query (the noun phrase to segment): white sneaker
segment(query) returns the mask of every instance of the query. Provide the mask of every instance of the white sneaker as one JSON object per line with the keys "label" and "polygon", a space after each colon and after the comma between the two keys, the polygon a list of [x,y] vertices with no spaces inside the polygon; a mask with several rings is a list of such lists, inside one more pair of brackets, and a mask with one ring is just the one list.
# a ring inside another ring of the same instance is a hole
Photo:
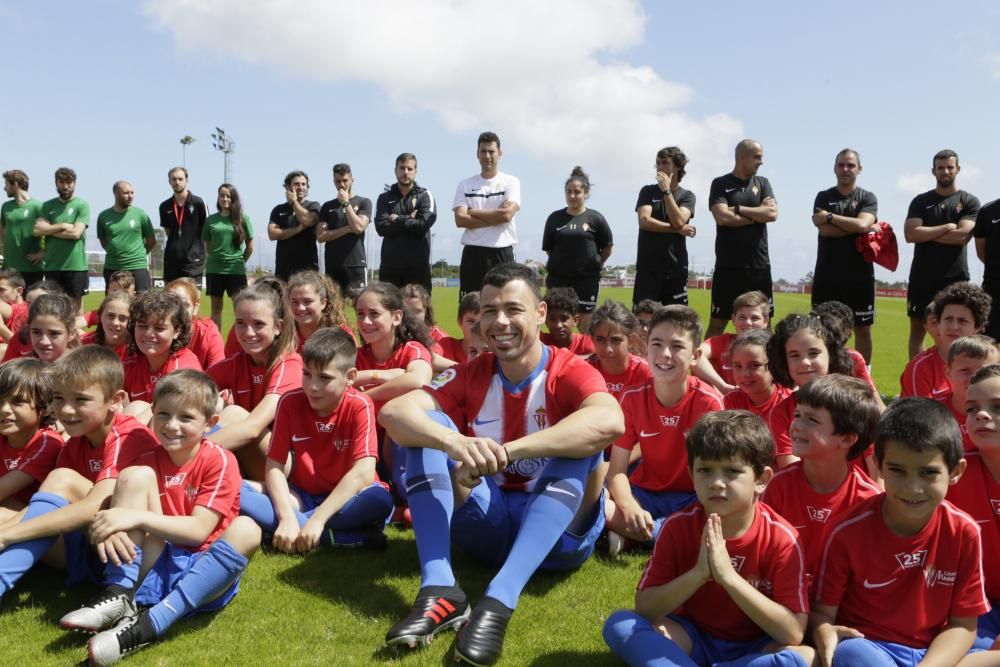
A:
{"label": "white sneaker", "polygon": [[113,594],[103,593],[87,604],[63,616],[58,623],[64,629],[95,633],[113,625],[125,618],[134,618],[136,614],[136,608],[130,593],[121,593]]}

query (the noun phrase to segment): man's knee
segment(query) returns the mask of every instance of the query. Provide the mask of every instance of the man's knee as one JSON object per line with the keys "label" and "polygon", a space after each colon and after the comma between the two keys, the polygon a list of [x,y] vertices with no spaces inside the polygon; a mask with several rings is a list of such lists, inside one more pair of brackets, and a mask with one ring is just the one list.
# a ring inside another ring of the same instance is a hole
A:
{"label": "man's knee", "polygon": [[220,537],[235,548],[239,553],[248,558],[254,554],[261,543],[262,535],[262,530],[253,520],[245,516],[237,516]]}

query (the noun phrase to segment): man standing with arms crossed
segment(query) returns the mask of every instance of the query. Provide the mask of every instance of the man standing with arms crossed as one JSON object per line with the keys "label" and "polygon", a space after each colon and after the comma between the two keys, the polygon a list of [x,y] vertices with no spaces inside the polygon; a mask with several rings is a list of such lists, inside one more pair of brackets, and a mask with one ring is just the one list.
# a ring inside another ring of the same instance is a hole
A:
{"label": "man standing with arms crossed", "polygon": [[767,295],[770,303],[770,316],[773,316],[773,291],[768,249],[767,224],[778,220],[778,206],[768,179],[756,175],[763,162],[763,149],[759,142],[745,138],[737,144],[735,151],[735,165],[732,172],[714,179],[711,186],[709,200],[710,210],[717,224],[715,247],[716,259],[711,298],[710,323],[704,337],[709,338],[723,333],[732,313],[732,303],[738,295],[748,291],[758,290]]}
{"label": "man standing with arms crossed", "polygon": [[325,273],[340,286],[342,295],[349,296],[366,286],[366,273],[365,232],[372,215],[372,200],[352,194],[353,177],[350,165],[346,163],[339,163],[333,166],[333,180],[338,196],[322,205],[319,215],[320,224],[317,228],[317,240],[325,245]]}
{"label": "man standing with arms crossed", "polygon": [[697,229],[690,223],[695,209],[695,194],[679,186],[688,160],[679,147],[672,146],[661,149],[656,155],[656,183],[644,186],[640,191],[636,206],[639,228],[635,282],[633,292],[633,308],[644,299],[651,299],[664,305],[678,304],[687,305],[688,257],[685,238],[694,238]]}
{"label": "man standing with arms crossed", "polygon": [[996,199],[982,207],[977,217],[974,229],[975,245],[977,256],[984,265],[983,283],[982,287],[992,298],[997,312],[991,312],[987,326],[984,333],[996,340],[1000,340],[1000,199]]}
{"label": "man standing with arms crossed", "polygon": [[155,234],[149,217],[143,209],[132,206],[134,198],[134,187],[126,181],[118,181],[113,185],[114,205],[100,213],[97,218],[96,229],[98,239],[107,253],[103,272],[106,291],[112,274],[120,269],[132,272],[137,293],[148,291],[151,287],[147,256],[155,244]]}
{"label": "man standing with arms crossed", "polygon": [[45,278],[58,283],[72,299],[78,312],[80,312],[82,298],[89,290],[89,279],[86,253],[85,234],[89,221],[89,203],[75,196],[76,174],[71,168],[61,167],[55,171],[55,183],[58,196],[45,202],[40,216],[35,224],[34,235],[40,238],[44,249]]}
{"label": "man standing with arms crossed", "polygon": [[463,250],[460,268],[460,299],[470,292],[478,291],[484,275],[493,266],[514,261],[513,247],[517,241],[515,216],[520,207],[521,198],[520,183],[516,177],[499,171],[498,164],[502,154],[499,136],[489,131],[479,135],[477,143],[477,158],[481,167],[481,173],[459,182],[453,204],[456,227],[464,230],[461,239]]}
{"label": "man standing with arms crossed", "polygon": [[293,273],[304,270],[318,270],[318,254],[316,242],[316,226],[319,220],[320,204],[306,199],[309,188],[309,178],[305,172],[296,170],[286,175],[283,183],[285,188],[286,202],[275,206],[272,210],[267,228],[269,240],[276,241],[276,254],[275,275],[286,282]]}
{"label": "man standing with arms crossed", "polygon": [[873,264],[865,260],[856,247],[856,239],[873,228],[877,220],[877,198],[873,193],[857,187],[856,182],[862,168],[859,152],[846,147],[836,155],[834,169],[837,180],[837,186],[818,193],[815,200],[812,221],[818,231],[818,248],[812,287],[812,306],[831,301],[839,301],[849,306],[854,314],[855,347],[870,366],[872,358],[871,327],[874,322],[875,286]]}
{"label": "man standing with arms crossed", "polygon": [[208,215],[204,200],[188,191],[188,173],[185,167],[174,167],[168,173],[168,180],[174,195],[159,205],[159,214],[160,226],[167,231],[167,239],[163,254],[163,278],[166,284],[179,277],[191,277],[200,287],[205,266],[205,253],[202,238],[203,227]]}
{"label": "man standing with arms crossed", "polygon": [[383,237],[378,280],[401,287],[408,283],[419,283],[430,293],[432,289],[430,261],[430,229],[436,221],[437,214],[436,203],[432,193],[416,183],[417,159],[413,153],[402,153],[396,158],[395,171],[397,182],[379,196],[376,203],[375,228],[379,236]]}
{"label": "man standing with arms crossed", "polygon": [[35,222],[42,213],[42,202],[31,198],[28,192],[29,186],[29,177],[24,171],[15,169],[3,173],[5,193],[12,199],[5,202],[0,209],[0,224],[3,228],[3,246],[4,268],[17,270],[22,276],[27,286],[43,279],[43,268],[39,241],[33,234]]}
{"label": "man standing with arms crossed", "polygon": [[927,306],[938,291],[953,283],[970,280],[965,247],[972,234],[980,207],[980,201],[970,193],[958,189],[956,181],[960,168],[958,154],[945,148],[934,155],[932,172],[937,180],[935,189],[916,196],[911,202],[904,225],[905,242],[914,244],[914,253],[909,275],[907,301],[907,313],[910,319],[909,357],[913,358],[922,351],[925,332],[923,317]]}

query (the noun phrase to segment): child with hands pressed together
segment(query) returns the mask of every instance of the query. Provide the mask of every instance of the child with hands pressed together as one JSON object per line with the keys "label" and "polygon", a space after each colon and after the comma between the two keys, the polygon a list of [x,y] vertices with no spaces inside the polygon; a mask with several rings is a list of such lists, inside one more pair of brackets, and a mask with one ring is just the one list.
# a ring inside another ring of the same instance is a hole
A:
{"label": "child with hands pressed together", "polygon": [[[307,552],[322,544],[338,546],[386,546],[382,529],[394,505],[386,485],[377,479],[375,470],[378,453],[373,405],[369,398],[351,386],[357,371],[354,366],[357,349],[352,337],[337,329],[323,329],[315,333],[303,347],[303,389],[289,392],[279,402],[269,449],[265,478],[266,494],[259,492],[252,483],[243,482],[241,511],[259,524],[276,549],[286,553]],[[294,463],[290,473],[285,472],[289,457],[294,453]]]}
{"label": "child with hands pressed together", "polygon": [[811,648],[800,646],[805,633],[808,608],[803,548],[793,527],[758,499],[772,475],[773,444],[764,421],[747,411],[724,411],[704,415],[688,434],[685,448],[699,501],[665,520],[651,557],[640,579],[635,598],[636,610],[614,612],[604,625],[604,639],[614,654],[630,665],[725,665],[807,667],[815,656]]}
{"label": "child with hands pressed together", "polygon": [[195,613],[221,609],[235,597],[242,574],[260,542],[260,528],[249,519],[238,516],[240,484],[237,464],[232,454],[204,437],[218,419],[216,386],[206,374],[188,369],[169,374],[155,388],[153,398],[153,429],[160,446],[134,459],[131,466],[124,469],[112,496],[110,508],[98,512],[88,531],[103,563],[102,590],[93,601],[61,617],[61,627],[94,632],[115,626],[94,636],[87,645],[91,664],[109,666],[129,653],[160,638],[177,620]]}

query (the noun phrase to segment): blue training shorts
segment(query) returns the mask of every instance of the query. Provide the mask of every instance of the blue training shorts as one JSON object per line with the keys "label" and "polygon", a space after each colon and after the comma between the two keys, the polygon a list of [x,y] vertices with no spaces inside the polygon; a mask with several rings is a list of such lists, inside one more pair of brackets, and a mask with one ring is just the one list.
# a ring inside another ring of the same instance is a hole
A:
{"label": "blue training shorts", "polygon": [[697,499],[696,494],[687,492],[654,492],[632,485],[631,491],[636,501],[647,511],[652,515],[653,519],[666,518],[678,511],[683,509]]}
{"label": "blue training shorts", "polygon": [[[135,603],[144,606],[152,606],[159,603],[171,592],[205,552],[193,552],[167,542],[163,551],[142,582],[135,594]],[[190,615],[203,612],[216,611],[226,606],[238,592],[239,578],[218,597],[193,611]]]}
{"label": "blue training shorts", "polygon": [[67,588],[85,582],[99,584],[102,580],[105,565],[101,563],[97,552],[91,545],[85,530],[80,529],[67,532],[63,534],[66,562],[66,575],[64,583]]}
{"label": "blue training shorts", "polygon": [[725,662],[735,660],[748,655],[764,653],[765,648],[775,642],[771,637],[764,635],[756,639],[744,641],[718,639],[700,630],[689,620],[679,615],[671,614],[667,617],[682,626],[692,643],[691,659],[698,665],[713,665],[718,662]]}
{"label": "blue training shorts", "polygon": [[[506,560],[520,528],[523,515],[532,493],[520,491],[505,491],[500,489],[492,477],[486,476],[472,492],[464,504],[455,510],[452,521],[452,538],[462,549],[482,562],[498,566]],[[592,513],[577,532],[564,531],[541,565],[539,569],[558,571],[573,569],[583,564],[593,553],[597,540],[605,527],[604,494],[603,490]],[[590,473],[602,462],[602,454],[593,455]]]}

